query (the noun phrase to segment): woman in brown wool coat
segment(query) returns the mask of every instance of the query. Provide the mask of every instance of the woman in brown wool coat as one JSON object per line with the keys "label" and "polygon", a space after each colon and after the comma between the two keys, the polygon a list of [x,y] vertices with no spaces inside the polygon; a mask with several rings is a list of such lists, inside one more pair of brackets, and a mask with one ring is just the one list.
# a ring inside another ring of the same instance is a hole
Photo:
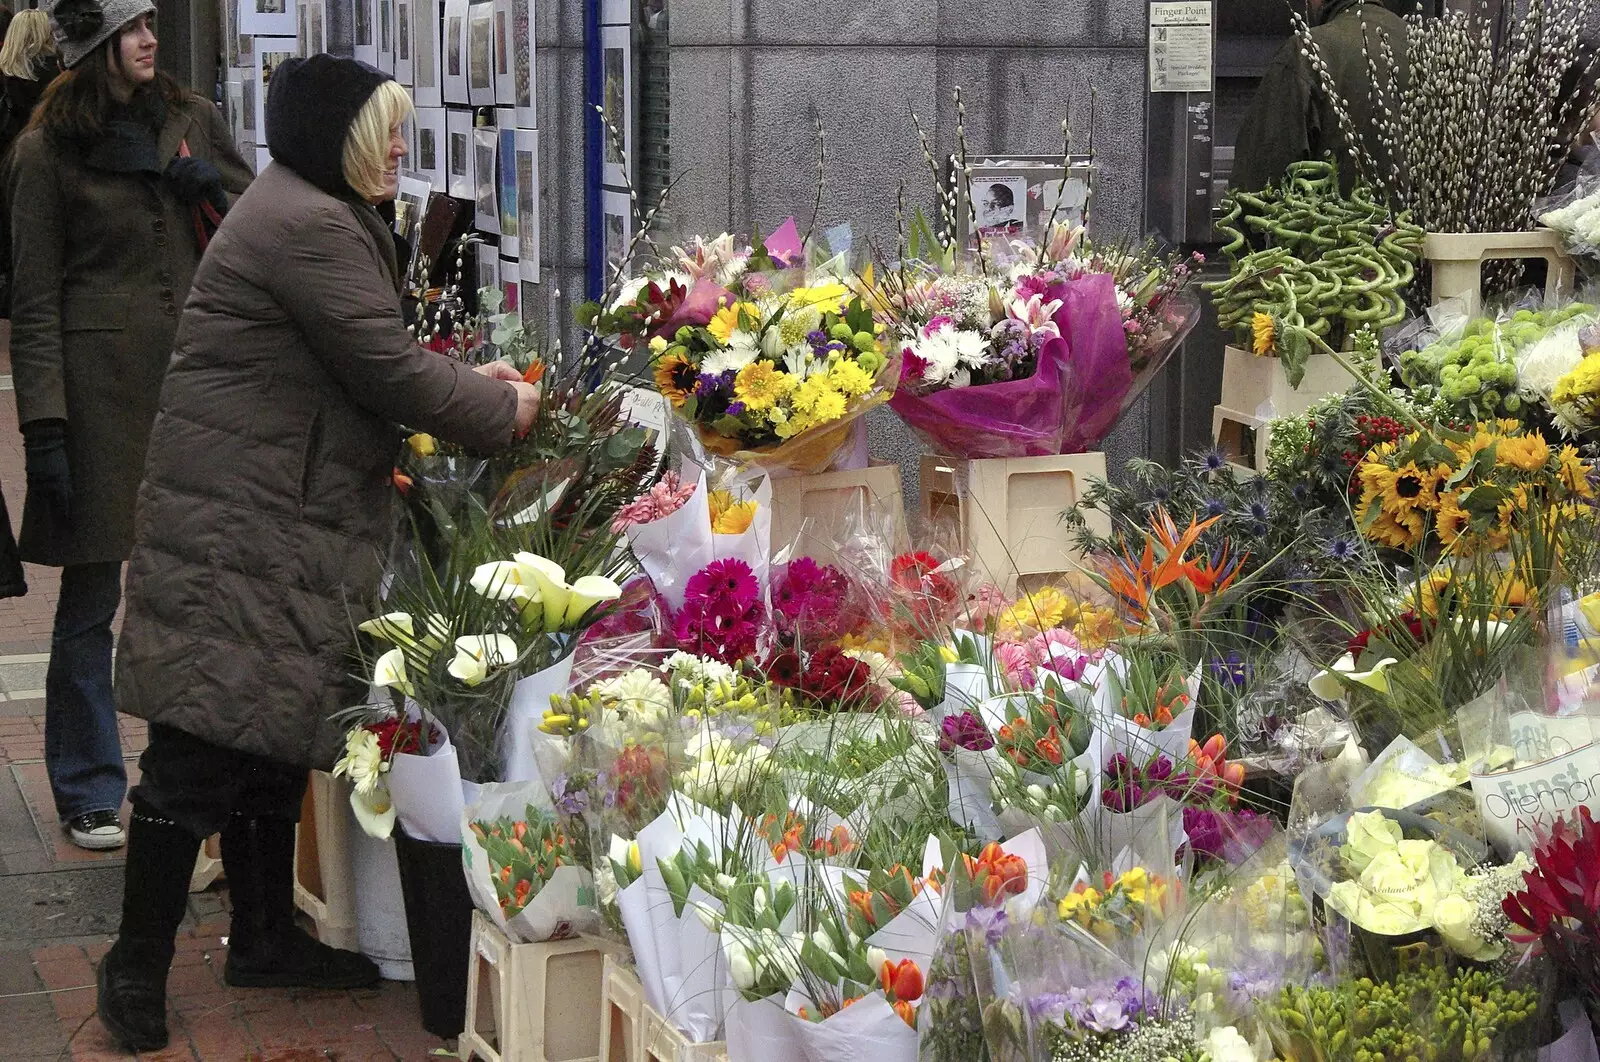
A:
{"label": "woman in brown wool coat", "polygon": [[364,957],[323,946],[295,925],[292,895],[294,832],[310,767],[330,767],[342,733],[330,717],[366,697],[350,678],[356,623],[369,615],[396,515],[390,477],[406,425],[487,453],[504,446],[532,421],[539,393],[504,362],[473,369],[417,346],[401,320],[401,273],[389,224],[379,213],[395,198],[409,96],[389,76],[354,61],[320,55],[285,61],[273,74],[265,118],[273,160],[231,210],[196,273],[162,394],[141,487],[117,670],[118,707],[151,723],[133,807],[120,936],[99,970],[99,1016],[119,1044],[146,1051],[166,1045],[165,984],[192,866],[203,837],[219,831],[233,908],[225,978],[233,986],[351,988],[377,981],[377,968]]}
{"label": "woman in brown wool coat", "polygon": [[201,252],[194,211],[226,212],[229,193],[243,192],[251,177],[217,108],[158,72],[151,0],[57,0],[49,15],[65,71],[51,83],[4,164],[4,189],[11,236],[11,352],[18,417],[24,437],[27,489],[20,542],[23,560],[63,569],[46,680],[45,757],[58,816],[74,842],[88,848],[117,847],[125,840],[118,814],[127,787],[112,695],[112,624],[120,597],[121,567],[132,545],[135,496],[181,309]]}

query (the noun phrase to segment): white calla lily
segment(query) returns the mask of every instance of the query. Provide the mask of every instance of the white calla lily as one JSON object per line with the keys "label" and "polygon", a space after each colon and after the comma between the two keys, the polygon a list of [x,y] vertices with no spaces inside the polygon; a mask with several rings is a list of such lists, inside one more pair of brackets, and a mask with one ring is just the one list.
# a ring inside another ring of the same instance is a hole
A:
{"label": "white calla lily", "polygon": [[565,570],[559,565],[543,557],[528,552],[518,552],[514,559],[519,568],[528,574],[531,584],[537,589],[537,600],[543,607],[543,626],[546,631],[560,630],[564,620],[571,589],[567,584]]}
{"label": "white calla lily", "polygon": [[505,635],[494,634],[478,636],[463,636],[455,640],[456,654],[447,669],[451,675],[469,686],[476,686],[485,680],[492,669],[506,666],[515,661],[518,655],[518,648],[514,640]]}
{"label": "white calla lily", "polygon": [[565,614],[561,625],[563,629],[573,626],[597,604],[618,600],[622,594],[622,588],[610,578],[594,575],[585,575],[572,584]]}
{"label": "white calla lily", "polygon": [[1366,670],[1358,671],[1354,654],[1347,653],[1331,667],[1321,672],[1308,681],[1308,687],[1315,696],[1328,701],[1338,700],[1344,696],[1347,683],[1355,683],[1366,686],[1380,693],[1390,692],[1386,671],[1399,662],[1395,657],[1385,657]]}
{"label": "white calla lily", "polygon": [[362,622],[357,628],[362,632],[367,633],[395,645],[406,644],[414,640],[415,633],[413,619],[409,613],[401,612],[393,612]]}
{"label": "white calla lily", "polygon": [[372,685],[381,688],[394,688],[408,696],[414,695],[414,689],[409,679],[403,650],[395,648],[388,651],[378,658],[374,665],[372,680]]}
{"label": "white calla lily", "polygon": [[475,570],[469,583],[476,592],[494,600],[507,600],[521,602],[537,601],[538,590],[531,573],[514,561],[496,561],[479,565]]}
{"label": "white calla lily", "polygon": [[396,810],[386,785],[380,785],[366,793],[352,789],[350,803],[358,823],[367,835],[386,841],[391,835],[396,818]]}

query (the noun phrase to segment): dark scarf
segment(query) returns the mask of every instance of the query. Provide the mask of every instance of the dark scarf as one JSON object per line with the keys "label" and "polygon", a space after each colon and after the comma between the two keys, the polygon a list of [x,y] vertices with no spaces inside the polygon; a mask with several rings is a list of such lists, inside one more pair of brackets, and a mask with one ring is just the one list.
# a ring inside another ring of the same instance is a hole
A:
{"label": "dark scarf", "polygon": [[139,92],[129,104],[116,104],[102,125],[102,131],[99,137],[81,143],[83,161],[90,167],[110,172],[128,173],[145,172],[160,175],[165,166],[157,151],[157,140],[168,115],[167,106],[158,90],[148,89]]}

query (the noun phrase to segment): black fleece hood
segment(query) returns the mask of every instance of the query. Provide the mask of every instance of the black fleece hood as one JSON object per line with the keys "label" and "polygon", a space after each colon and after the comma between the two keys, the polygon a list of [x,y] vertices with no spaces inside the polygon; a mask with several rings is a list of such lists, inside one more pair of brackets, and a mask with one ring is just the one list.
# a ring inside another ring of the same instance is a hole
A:
{"label": "black fleece hood", "polygon": [[287,58],[272,72],[266,110],[266,130],[269,150],[274,160],[330,194],[346,197],[354,195],[343,175],[343,147],[353,120],[379,86],[393,77],[363,63],[322,53],[307,58]]}

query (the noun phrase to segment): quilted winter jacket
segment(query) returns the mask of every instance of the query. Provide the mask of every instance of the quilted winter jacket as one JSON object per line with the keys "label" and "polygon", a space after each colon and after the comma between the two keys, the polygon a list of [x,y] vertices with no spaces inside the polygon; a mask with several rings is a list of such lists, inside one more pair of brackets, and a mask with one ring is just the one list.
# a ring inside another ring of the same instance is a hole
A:
{"label": "quilted winter jacket", "polygon": [[370,615],[394,521],[394,493],[388,482],[401,444],[400,423],[487,453],[512,440],[515,389],[415,345],[402,323],[394,242],[374,208],[323,192],[281,164],[272,164],[233,206],[197,270],[162,393],[138,502],[116,674],[118,708],[220,745],[311,768],[331,765],[341,740],[331,715],[364,699],[365,689],[351,681],[356,624]]}

